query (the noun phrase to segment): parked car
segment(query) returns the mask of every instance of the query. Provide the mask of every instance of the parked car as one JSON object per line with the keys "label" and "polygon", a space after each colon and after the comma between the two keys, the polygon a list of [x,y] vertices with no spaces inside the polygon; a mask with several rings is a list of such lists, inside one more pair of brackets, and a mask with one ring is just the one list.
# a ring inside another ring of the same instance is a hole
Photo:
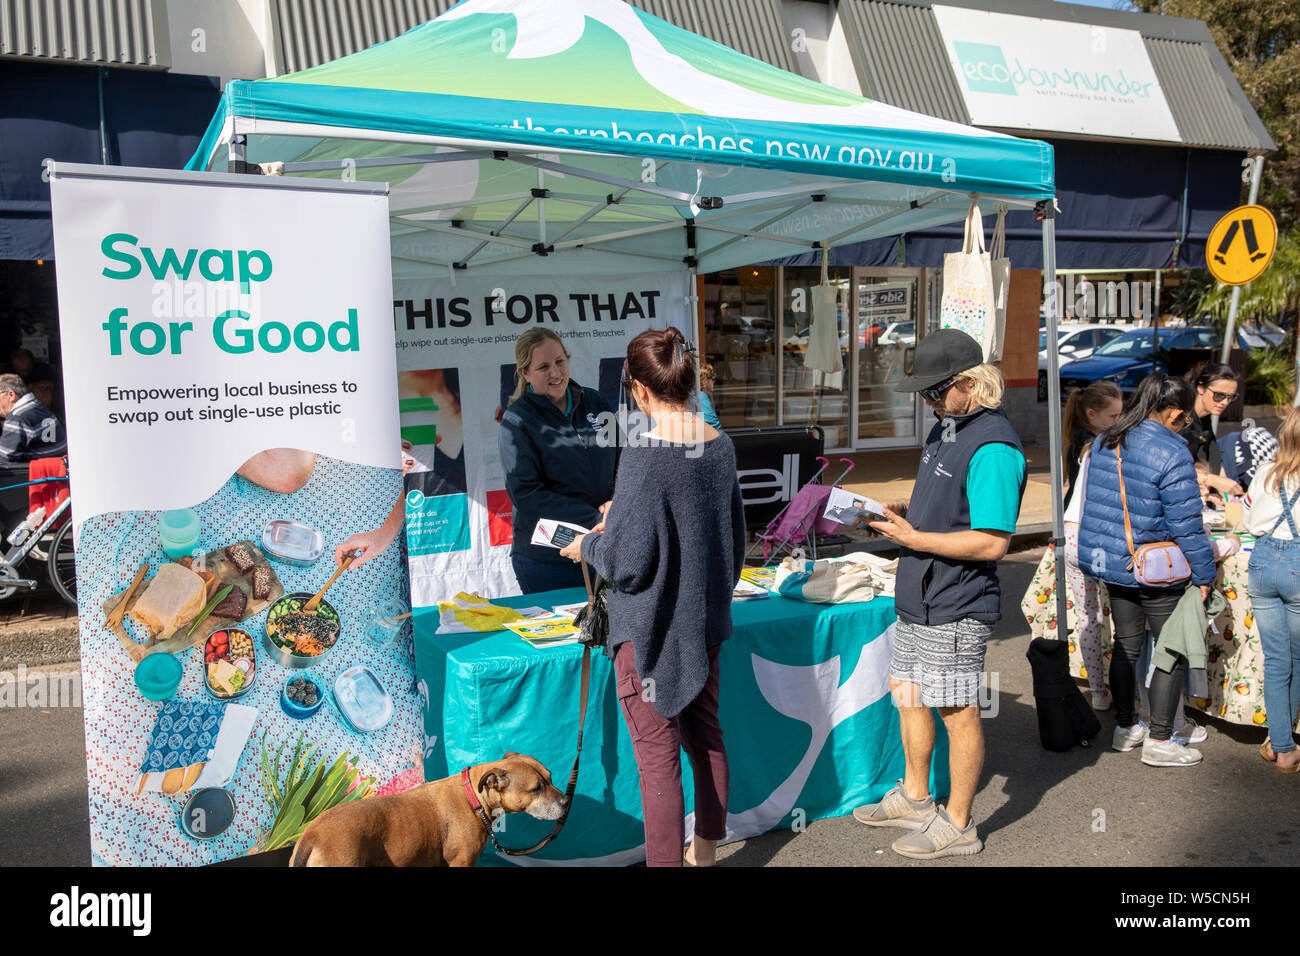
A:
{"label": "parked car", "polygon": [[892,323],[877,336],[876,343],[881,346],[890,345],[916,345],[916,326],[914,321]]}
{"label": "parked car", "polygon": [[[1065,324],[1058,326],[1058,354],[1062,363],[1089,357],[1099,348],[1124,333],[1128,327],[1115,325],[1097,324]],[[1039,340],[1037,397],[1039,401],[1046,401],[1048,396],[1047,372],[1048,368],[1047,329],[1040,329]]]}
{"label": "parked car", "polygon": [[[1224,334],[1211,327],[1159,328],[1160,353],[1152,356],[1152,329],[1136,329],[1122,334],[1096,350],[1091,357],[1062,365],[1060,372],[1062,401],[1072,388],[1087,386],[1097,380],[1113,381],[1126,393],[1134,390],[1141,379],[1154,370],[1168,371],[1164,353],[1170,350],[1220,347]],[[1251,349],[1251,342],[1238,331],[1236,336],[1238,347]]]}
{"label": "parked car", "polygon": [[774,319],[758,316],[726,315],[709,327],[706,333],[706,352],[712,355],[733,354],[759,354],[772,351],[774,336]]}
{"label": "parked car", "polygon": [[[786,351],[801,352],[806,350],[808,344],[811,328],[807,327],[785,338],[784,347]],[[872,326],[859,332],[858,337],[858,349],[869,348],[875,335],[885,328],[882,326]],[[848,350],[850,346],[850,337],[848,331],[842,331],[838,337],[839,347],[843,350]],[[915,337],[913,333],[913,344]]]}
{"label": "parked car", "polygon": [[1289,336],[1287,332],[1271,322],[1266,321],[1262,322],[1246,321],[1238,325],[1238,330],[1254,347],[1263,348],[1277,347],[1289,343]]}
{"label": "parked car", "polygon": [[[1239,343],[1243,341],[1251,348],[1269,348],[1289,343],[1289,337],[1287,332],[1275,324],[1267,320],[1239,319],[1236,327],[1239,334]],[[1213,324],[1208,316],[1192,323],[1199,326]]]}

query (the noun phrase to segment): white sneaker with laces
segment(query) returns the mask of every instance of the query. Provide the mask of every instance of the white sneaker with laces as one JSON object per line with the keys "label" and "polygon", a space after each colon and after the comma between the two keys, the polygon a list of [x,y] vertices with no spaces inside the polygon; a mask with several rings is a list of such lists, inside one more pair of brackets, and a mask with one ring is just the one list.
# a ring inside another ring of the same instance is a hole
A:
{"label": "white sneaker with laces", "polygon": [[1208,738],[1208,730],[1190,718],[1186,718],[1185,722],[1175,727],[1173,736],[1184,745],[1204,743]]}
{"label": "white sneaker with laces", "polygon": [[1139,721],[1130,728],[1116,727],[1113,736],[1112,749],[1118,752],[1129,752],[1135,749],[1147,739],[1148,728]]}
{"label": "white sneaker with laces", "polygon": [[1143,744],[1141,759],[1144,764],[1156,767],[1177,767],[1194,766],[1202,762],[1203,756],[1200,751],[1182,744],[1176,738],[1165,741],[1156,741],[1149,738]]}
{"label": "white sneaker with laces", "polygon": [[1110,709],[1112,702],[1111,694],[1107,691],[1103,690],[1102,692],[1091,692],[1091,705],[1094,710],[1101,711],[1105,711]]}

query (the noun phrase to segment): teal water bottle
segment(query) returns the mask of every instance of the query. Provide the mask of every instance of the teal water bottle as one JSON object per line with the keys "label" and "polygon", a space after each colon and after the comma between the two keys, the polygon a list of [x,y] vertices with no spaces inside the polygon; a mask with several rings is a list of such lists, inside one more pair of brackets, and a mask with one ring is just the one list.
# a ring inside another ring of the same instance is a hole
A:
{"label": "teal water bottle", "polygon": [[196,511],[188,508],[163,512],[158,525],[160,541],[163,551],[171,558],[178,559],[189,554],[199,542],[200,522]]}

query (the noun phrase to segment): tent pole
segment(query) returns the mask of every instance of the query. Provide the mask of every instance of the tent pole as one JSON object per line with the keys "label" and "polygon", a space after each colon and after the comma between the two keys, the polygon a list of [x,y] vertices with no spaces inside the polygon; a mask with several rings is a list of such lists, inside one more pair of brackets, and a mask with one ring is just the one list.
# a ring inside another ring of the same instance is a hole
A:
{"label": "tent pole", "polygon": [[544,171],[538,168],[537,173],[538,193],[542,194],[537,197],[538,215],[539,243],[544,249],[547,242],[546,216],[545,207],[546,202],[545,193]]}
{"label": "tent pole", "polygon": [[227,172],[244,172],[246,165],[246,138],[244,134],[234,133],[231,137],[228,145]]}
{"label": "tent pole", "polygon": [[1039,204],[1042,226],[1044,309],[1047,322],[1048,362],[1048,410],[1050,475],[1053,509],[1052,542],[1055,551],[1056,627],[1057,638],[1064,640],[1068,627],[1067,604],[1067,588],[1065,574],[1065,540],[1062,478],[1063,446],[1059,368],[1059,357],[1056,345],[1059,340],[1058,328],[1059,304],[1056,276],[1055,225],[1055,199],[1048,199]]}

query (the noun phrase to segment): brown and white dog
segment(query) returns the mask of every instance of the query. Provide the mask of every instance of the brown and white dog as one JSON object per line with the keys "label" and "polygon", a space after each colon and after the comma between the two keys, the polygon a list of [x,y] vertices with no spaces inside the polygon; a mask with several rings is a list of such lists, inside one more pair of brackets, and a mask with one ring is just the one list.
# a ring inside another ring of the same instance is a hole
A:
{"label": "brown and white dog", "polygon": [[[460,774],[427,783],[401,793],[359,800],[329,809],[309,825],[295,847],[290,866],[472,866],[485,847],[490,833],[471,805]],[[540,820],[559,819],[565,807],[565,795],[552,785],[550,772],[534,758],[509,751],[501,760],[475,765],[469,769],[469,783],[492,820],[505,813],[524,812]]]}

